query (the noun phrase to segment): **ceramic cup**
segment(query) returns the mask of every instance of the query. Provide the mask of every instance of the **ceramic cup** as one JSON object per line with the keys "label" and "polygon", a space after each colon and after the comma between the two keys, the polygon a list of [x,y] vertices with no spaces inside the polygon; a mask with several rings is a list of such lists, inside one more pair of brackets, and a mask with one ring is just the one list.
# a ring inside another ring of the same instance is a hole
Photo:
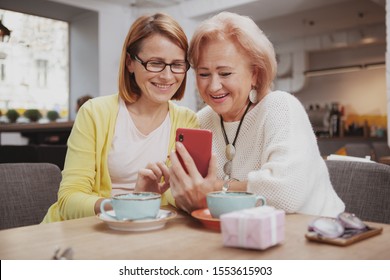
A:
{"label": "ceramic cup", "polygon": [[[152,219],[156,218],[160,209],[161,199],[161,195],[157,193],[151,192],[134,192],[132,193],[115,195],[112,198],[103,200],[100,207],[101,213],[118,220],[133,220],[148,219]],[[104,210],[106,204],[111,204],[115,213],[115,217],[111,215]]]}
{"label": "ceramic cup", "polygon": [[244,209],[248,208],[252,208],[258,206],[262,206],[266,205],[266,201],[265,197],[248,192],[242,192],[230,191],[226,192],[222,191],[208,193],[206,198],[209,211],[214,218],[219,218],[223,214]]}

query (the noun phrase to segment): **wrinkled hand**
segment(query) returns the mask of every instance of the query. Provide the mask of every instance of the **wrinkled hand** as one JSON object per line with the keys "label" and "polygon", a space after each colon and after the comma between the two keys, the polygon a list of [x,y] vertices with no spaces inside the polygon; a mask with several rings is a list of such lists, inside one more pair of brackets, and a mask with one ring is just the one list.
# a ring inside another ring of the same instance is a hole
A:
{"label": "wrinkled hand", "polygon": [[[144,168],[139,170],[138,175],[137,181],[135,187],[135,191],[156,192],[162,194],[170,187],[170,177],[169,170],[165,163],[161,162],[155,163],[150,163]],[[161,178],[164,177],[164,180]]]}
{"label": "wrinkled hand", "polygon": [[200,174],[192,158],[183,145],[179,142],[176,143],[176,149],[188,171],[188,175],[182,166],[176,153],[177,152],[171,152],[170,157],[172,165],[169,170],[170,174],[170,179],[171,191],[178,207],[189,213],[190,213],[194,210],[207,207],[206,194],[209,192],[217,190],[218,181],[216,177],[216,162],[215,155],[212,155],[209,165],[208,174],[204,179],[201,174]]}

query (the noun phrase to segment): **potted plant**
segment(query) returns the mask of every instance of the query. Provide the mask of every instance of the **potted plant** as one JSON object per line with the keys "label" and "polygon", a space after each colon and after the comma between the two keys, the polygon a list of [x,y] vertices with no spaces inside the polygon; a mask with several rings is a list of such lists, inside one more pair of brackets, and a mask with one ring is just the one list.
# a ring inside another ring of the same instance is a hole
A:
{"label": "potted plant", "polygon": [[8,119],[10,123],[15,123],[18,118],[19,118],[20,114],[14,109],[9,109],[6,114],[6,116]]}
{"label": "potted plant", "polygon": [[48,119],[53,122],[57,120],[60,116],[58,112],[54,110],[51,110],[47,112],[47,119]]}
{"label": "potted plant", "polygon": [[30,120],[32,122],[37,122],[42,116],[42,115],[39,110],[35,109],[29,109],[24,112],[24,116]]}

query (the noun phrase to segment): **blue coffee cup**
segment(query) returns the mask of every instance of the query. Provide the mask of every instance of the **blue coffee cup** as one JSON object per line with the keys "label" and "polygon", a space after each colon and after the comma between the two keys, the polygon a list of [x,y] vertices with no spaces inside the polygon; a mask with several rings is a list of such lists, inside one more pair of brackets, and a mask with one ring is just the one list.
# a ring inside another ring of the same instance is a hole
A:
{"label": "blue coffee cup", "polygon": [[[152,192],[131,192],[133,193],[115,195],[111,198],[103,200],[100,206],[101,213],[115,219],[120,220],[133,220],[148,219],[152,219],[156,218],[160,209],[161,199],[161,194]],[[113,209],[115,213],[115,216],[111,215],[104,209],[106,204],[111,204]]]}
{"label": "blue coffee cup", "polygon": [[221,191],[207,193],[207,196],[206,196],[208,208],[213,218],[219,218],[223,214],[244,209],[251,208],[258,206],[262,206],[266,205],[266,200],[263,196],[248,192],[240,191],[227,191],[229,192]]}

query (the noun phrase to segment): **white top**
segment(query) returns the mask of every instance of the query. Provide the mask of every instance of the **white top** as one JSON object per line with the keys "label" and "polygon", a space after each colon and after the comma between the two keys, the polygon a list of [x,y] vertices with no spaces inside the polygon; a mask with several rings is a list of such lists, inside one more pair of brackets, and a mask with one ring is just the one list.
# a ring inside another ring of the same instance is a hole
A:
{"label": "white top", "polygon": [[[231,177],[240,180],[248,180],[247,190],[266,197],[268,205],[284,210],[288,213],[301,213],[314,215],[335,216],[344,210],[345,206],[334,190],[331,184],[328,171],[325,163],[320,154],[314,133],[305,110],[300,102],[292,95],[286,92],[276,91],[268,94],[253,108],[247,113],[241,127],[236,143],[236,154],[233,160],[232,173]],[[217,157],[217,175],[221,180],[224,176],[223,167],[227,160],[225,154],[225,142],[220,124],[220,117],[209,106],[198,112],[201,128],[213,130],[213,151]],[[224,122],[225,129],[230,143],[233,141],[239,122]]]}
{"label": "white top", "polygon": [[169,143],[171,126],[169,112],[161,125],[153,131],[147,135],[142,134],[135,125],[122,99],[120,101],[119,110],[113,139],[111,149],[108,155],[108,167],[112,185],[112,195],[129,192],[134,189],[138,174],[138,169],[145,168],[148,163],[161,161],[165,162],[167,157],[167,152]]}

